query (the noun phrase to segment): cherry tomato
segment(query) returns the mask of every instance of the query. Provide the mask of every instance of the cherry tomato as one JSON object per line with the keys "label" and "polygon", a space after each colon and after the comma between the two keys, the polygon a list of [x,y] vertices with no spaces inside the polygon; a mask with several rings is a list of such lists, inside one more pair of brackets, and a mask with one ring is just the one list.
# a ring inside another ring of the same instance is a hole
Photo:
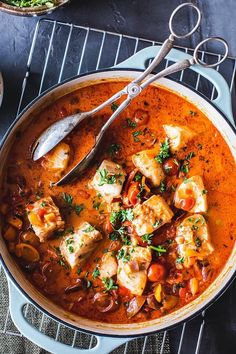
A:
{"label": "cherry tomato", "polygon": [[120,296],[129,296],[130,294],[130,293],[129,289],[125,288],[127,287],[119,286],[118,292]]}
{"label": "cherry tomato", "polygon": [[194,207],[195,203],[196,202],[194,198],[190,197],[183,199],[180,200],[179,204],[181,209],[186,210],[184,211],[188,211],[190,210]]}
{"label": "cherry tomato", "polygon": [[160,281],[161,280],[165,277],[166,273],[166,271],[165,267],[161,264],[157,263],[154,263],[149,267],[148,272],[148,277],[149,281],[154,282]]}
{"label": "cherry tomato", "polygon": [[137,235],[137,237],[135,234],[135,238],[138,240],[138,244],[143,247],[147,247],[148,245],[148,243],[143,241],[141,237]]}
{"label": "cherry tomato", "polygon": [[179,297],[183,299],[185,299],[186,295],[188,291],[189,290],[185,287],[181,287],[179,290]]}
{"label": "cherry tomato", "polygon": [[113,232],[114,230],[110,221],[109,215],[106,219],[105,224],[105,231],[109,234]]}
{"label": "cherry tomato", "polygon": [[166,160],[163,164],[163,168],[166,174],[170,176],[174,176],[177,175],[177,174],[179,170],[179,165],[178,161],[174,158],[170,158]]}
{"label": "cherry tomato", "polygon": [[135,123],[137,123],[138,126],[147,124],[149,119],[149,113],[147,111],[140,109],[139,109],[135,111],[134,117]]}
{"label": "cherry tomato", "polygon": [[43,219],[45,214],[48,212],[43,208],[40,208],[37,213],[40,218]]}
{"label": "cherry tomato", "polygon": [[132,182],[128,190],[128,198],[129,202],[133,205],[137,204],[138,200],[138,198],[137,197],[140,192],[139,187],[139,183],[137,182]]}

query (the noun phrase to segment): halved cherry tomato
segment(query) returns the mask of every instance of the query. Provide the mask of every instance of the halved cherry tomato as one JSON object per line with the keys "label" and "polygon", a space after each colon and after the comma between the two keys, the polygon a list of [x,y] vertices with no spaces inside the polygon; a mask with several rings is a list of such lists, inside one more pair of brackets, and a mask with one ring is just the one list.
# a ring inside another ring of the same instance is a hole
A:
{"label": "halved cherry tomato", "polygon": [[163,164],[163,168],[166,174],[170,176],[174,176],[177,175],[177,174],[179,170],[179,165],[178,161],[174,158],[170,158],[166,160]]}
{"label": "halved cherry tomato", "polygon": [[160,281],[161,280],[165,277],[166,273],[166,271],[165,267],[161,264],[157,263],[154,263],[149,267],[148,272],[148,277],[149,281],[154,282]]}
{"label": "halved cherry tomato", "polygon": [[109,215],[106,219],[105,224],[105,231],[109,234],[114,231],[114,230],[110,221]]}
{"label": "halved cherry tomato", "polygon": [[138,126],[147,124],[149,119],[149,113],[146,111],[141,109],[137,109],[135,112],[134,117],[135,122]]}
{"label": "halved cherry tomato", "polygon": [[133,205],[137,204],[138,200],[138,198],[137,197],[140,192],[139,187],[139,183],[137,182],[132,182],[128,190],[128,198],[129,202]]}
{"label": "halved cherry tomato", "polygon": [[196,202],[194,198],[190,197],[183,199],[180,200],[179,204],[181,209],[186,210],[184,211],[188,211],[190,210],[194,207],[195,203]]}
{"label": "halved cherry tomato", "polygon": [[135,237],[138,241],[138,244],[143,247],[147,247],[148,245],[148,243],[143,241],[141,237],[137,235],[135,235]]}
{"label": "halved cherry tomato", "polygon": [[130,294],[130,290],[125,287],[121,286],[119,286],[118,292],[120,296],[129,296]]}
{"label": "halved cherry tomato", "polygon": [[40,208],[37,212],[38,216],[42,219],[44,218],[44,216],[47,212],[44,208]]}
{"label": "halved cherry tomato", "polygon": [[189,290],[185,287],[181,287],[179,290],[179,297],[183,299],[185,299],[186,295],[188,291]]}

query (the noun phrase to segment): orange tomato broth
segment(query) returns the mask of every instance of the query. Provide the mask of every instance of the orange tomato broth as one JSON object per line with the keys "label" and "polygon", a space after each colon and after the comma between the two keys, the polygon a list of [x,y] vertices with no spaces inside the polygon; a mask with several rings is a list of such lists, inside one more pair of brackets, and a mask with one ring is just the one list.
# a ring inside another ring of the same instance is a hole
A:
{"label": "orange tomato broth", "polygon": [[[120,144],[121,149],[114,159],[118,164],[125,164],[126,173],[130,173],[134,168],[131,158],[132,154],[151,147],[155,137],[158,145],[166,139],[162,124],[170,124],[188,126],[198,134],[185,148],[177,153],[177,158],[181,161],[190,151],[196,154],[190,161],[190,172],[185,176],[202,175],[207,193],[208,206],[207,219],[214,251],[208,258],[213,273],[208,281],[200,281],[198,293],[194,296],[189,293],[186,298],[178,298],[178,303],[171,311],[179,308],[201,294],[218,275],[228,258],[234,245],[236,233],[236,206],[235,202],[236,192],[236,172],[234,158],[220,133],[200,110],[182,97],[160,87],[149,87],[141,93],[110,127],[103,140],[103,144],[92,165],[86,170],[85,174],[72,183],[59,187],[52,187],[50,183],[56,180],[54,175],[42,167],[42,159],[34,163],[30,156],[30,149],[34,141],[42,131],[55,121],[78,111],[89,111],[123,88],[126,81],[94,84],[80,89],[59,99],[37,115],[25,131],[17,133],[16,142],[11,149],[6,166],[7,178],[2,191],[3,198],[10,206],[9,214],[15,212],[11,193],[18,194],[18,188],[14,182],[15,175],[24,177],[30,194],[27,198],[23,198],[17,212],[23,221],[23,231],[29,226],[25,212],[25,206],[29,201],[33,202],[37,200],[37,196],[52,196],[66,223],[66,230],[72,226],[76,228],[82,221],[87,221],[103,232],[103,239],[83,266],[80,275],[66,267],[58,264],[58,256],[53,247],[59,247],[62,237],[57,237],[40,244],[36,242],[35,246],[40,255],[40,264],[50,261],[56,264],[56,275],[45,285],[36,265],[26,272],[27,265],[14,255],[15,246],[21,241],[21,230],[13,242],[7,242],[10,250],[18,263],[22,266],[28,279],[42,292],[54,302],[67,309],[87,318],[112,323],[123,323],[138,322],[159,317],[165,314],[158,309],[144,309],[129,320],[126,314],[126,304],[130,299],[130,294],[123,289],[117,290],[119,306],[115,311],[106,313],[96,311],[92,300],[95,292],[104,289],[100,278],[93,279],[92,273],[103,253],[112,243],[105,230],[105,223],[107,216],[106,207],[93,189],[88,188],[88,183],[94,175],[103,158],[112,159],[107,151],[111,143]],[[80,124],[64,141],[70,145],[72,153],[67,171],[78,162],[87,153],[94,143],[95,136],[112,112],[111,106]],[[127,118],[133,119],[137,108],[148,112],[149,118],[147,125],[132,128],[127,125]],[[84,204],[84,210],[77,216],[72,210],[69,214],[62,197],[62,193],[71,194],[74,204]],[[65,294],[64,289],[75,282],[76,278],[85,277],[90,282],[90,288]],[[146,133],[139,136],[136,142],[132,133],[138,130],[143,132],[146,127]],[[156,235],[154,244],[164,239],[160,228]],[[163,194],[166,200],[173,201],[173,192]],[[167,183],[173,181],[173,177],[167,177]],[[189,270],[191,276],[195,270]]]}

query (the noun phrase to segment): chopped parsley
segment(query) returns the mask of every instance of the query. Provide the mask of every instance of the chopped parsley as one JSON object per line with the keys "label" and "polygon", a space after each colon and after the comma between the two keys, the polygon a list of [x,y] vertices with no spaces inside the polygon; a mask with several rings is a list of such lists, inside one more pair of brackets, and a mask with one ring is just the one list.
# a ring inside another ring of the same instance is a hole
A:
{"label": "chopped parsley", "polygon": [[197,146],[198,150],[202,150],[202,144],[199,143]]}
{"label": "chopped parsley", "polygon": [[137,172],[134,178],[134,181],[138,181],[136,182],[141,181],[142,177],[142,174],[138,172]]}
{"label": "chopped parsley", "polygon": [[202,243],[199,237],[197,237],[195,241],[196,248],[197,247],[201,247]]}
{"label": "chopped parsley", "polygon": [[93,208],[97,210],[99,210],[99,208],[101,204],[101,202],[94,200],[93,203]]}
{"label": "chopped parsley", "polygon": [[73,204],[73,198],[70,194],[64,193],[62,193],[62,197],[65,203],[66,203],[69,208],[69,210],[73,210],[78,216],[81,212],[81,211],[85,209],[85,208],[84,204]]}
{"label": "chopped parsley", "polygon": [[82,269],[80,268],[77,269],[77,273],[79,276],[82,271]]}
{"label": "chopped parsley", "polygon": [[189,113],[191,116],[196,116],[197,114],[197,112],[192,110],[190,110]]}
{"label": "chopped parsley", "polygon": [[92,276],[95,280],[100,274],[100,272],[98,268],[98,267],[96,267],[93,272],[92,275]]}
{"label": "chopped parsley", "polygon": [[159,163],[163,163],[164,161],[165,160],[170,157],[170,147],[168,139],[166,139],[165,142],[160,145],[160,150],[159,154],[155,157],[155,160]]}
{"label": "chopped parsley", "polygon": [[116,232],[111,232],[109,235],[109,239],[113,241],[115,241],[119,239],[119,234]]}
{"label": "chopped parsley", "polygon": [[119,105],[113,102],[111,105],[111,110],[114,112],[118,109]]}
{"label": "chopped parsley", "polygon": [[137,123],[133,121],[129,118],[126,119],[127,125],[128,127],[132,128],[136,128],[137,127]]}
{"label": "chopped parsley", "polygon": [[202,189],[202,194],[205,195],[209,192],[205,189],[203,191]]}
{"label": "chopped parsley", "polygon": [[103,278],[102,281],[105,289],[104,292],[107,292],[111,290],[114,290],[118,289],[118,286],[114,284],[114,280],[111,278]]}
{"label": "chopped parsley", "polygon": [[147,243],[150,244],[152,243],[152,240],[153,234],[151,233],[147,234],[145,234],[141,236],[142,241]]}
{"label": "chopped parsley", "polygon": [[45,207],[47,205],[45,201],[44,200],[41,204],[42,207]]}
{"label": "chopped parsley", "polygon": [[73,205],[73,208],[76,214],[78,215],[83,211],[85,207],[84,204],[79,204],[77,205]]}
{"label": "chopped parsley", "polygon": [[161,225],[163,221],[161,218],[160,220],[156,220],[154,224],[153,225],[154,228],[158,228],[157,227],[161,226]]}
{"label": "chopped parsley", "polygon": [[141,131],[136,131],[132,133],[133,137],[135,142],[139,142],[140,140],[138,137],[138,136],[143,134],[143,132]]}
{"label": "chopped parsley", "polygon": [[101,169],[103,170],[99,170],[99,174],[100,180],[98,185],[101,186],[103,186],[105,184],[115,184],[117,182],[117,178],[121,177],[122,175],[123,174],[119,174],[109,175],[107,170],[105,169]]}
{"label": "chopped parsley", "polygon": [[91,226],[89,226],[84,230],[82,231],[88,233],[93,231],[96,229],[94,227],[90,225]]}
{"label": "chopped parsley", "polygon": [[159,189],[160,193],[164,193],[166,190],[166,183],[163,181],[161,181]]}
{"label": "chopped parsley", "polygon": [[196,225],[192,225],[191,229],[194,231],[196,231],[200,228]]}
{"label": "chopped parsley", "polygon": [[73,198],[71,195],[63,192],[62,195],[63,200],[70,206],[72,206]]}
{"label": "chopped parsley", "polygon": [[69,253],[73,253],[74,251],[74,247],[71,245],[69,245],[68,248]]}
{"label": "chopped parsley", "polygon": [[189,160],[196,156],[194,152],[192,151],[184,158],[187,160]]}
{"label": "chopped parsley", "polygon": [[115,143],[111,144],[108,148],[108,153],[113,157],[120,149],[120,145]]}
{"label": "chopped parsley", "polygon": [[131,257],[130,254],[128,254],[126,250],[122,249],[120,249],[117,256],[117,259],[120,259],[125,263],[129,261],[130,261]]}
{"label": "chopped parsley", "polygon": [[178,257],[176,260],[177,265],[178,264],[180,264],[184,263],[184,257]]}
{"label": "chopped parsley", "polygon": [[117,211],[113,211],[110,215],[110,222],[114,225],[118,222],[132,221],[134,217],[133,210],[129,208],[127,209]]}
{"label": "chopped parsley", "polygon": [[181,166],[180,171],[184,173],[185,174],[189,173],[189,162],[188,161],[184,161]]}

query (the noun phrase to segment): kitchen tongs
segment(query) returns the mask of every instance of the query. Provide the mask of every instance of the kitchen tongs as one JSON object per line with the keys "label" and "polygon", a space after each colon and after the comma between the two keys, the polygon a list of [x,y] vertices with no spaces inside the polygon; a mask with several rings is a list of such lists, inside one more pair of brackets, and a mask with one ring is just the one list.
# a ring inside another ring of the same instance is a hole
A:
{"label": "kitchen tongs", "polygon": [[[32,155],[34,161],[39,159],[51,150],[62,140],[81,122],[85,119],[95,114],[108,105],[110,105],[124,95],[128,96],[118,107],[104,125],[95,139],[95,143],[91,149],[84,158],[54,185],[60,186],[71,181],[83,171],[84,171],[94,157],[104,134],[108,128],[116,118],[131,102],[137,96],[151,83],[163,77],[185,69],[195,64],[207,67],[215,67],[222,63],[226,58],[228,54],[228,45],[224,39],[217,37],[211,37],[204,40],[198,44],[193,53],[193,57],[174,64],[166,68],[160,72],[147,78],[144,82],[144,80],[165,57],[169,53],[173,46],[176,38],[184,39],[193,34],[199,26],[201,19],[201,12],[196,6],[191,3],[183,3],[174,10],[169,21],[170,36],[162,45],[157,55],[147,69],[120,91],[115,94],[102,104],[90,111],[80,113],[66,117],[51,125],[41,134],[33,146]],[[173,19],[182,7],[190,7],[197,11],[197,20],[193,29],[185,34],[177,34],[173,28]],[[208,64],[200,60],[198,55],[199,49],[203,44],[212,40],[217,41],[223,44],[225,49],[224,55],[216,62],[212,64]]]}

